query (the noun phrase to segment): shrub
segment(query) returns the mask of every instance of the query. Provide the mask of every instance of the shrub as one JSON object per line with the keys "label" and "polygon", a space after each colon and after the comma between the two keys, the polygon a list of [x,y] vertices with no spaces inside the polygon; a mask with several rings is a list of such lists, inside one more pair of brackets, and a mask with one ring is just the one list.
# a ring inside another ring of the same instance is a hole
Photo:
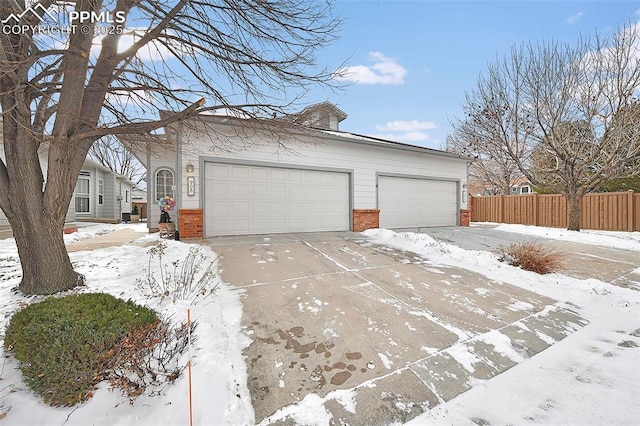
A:
{"label": "shrub", "polygon": [[[190,248],[189,253],[182,261],[177,260],[168,264],[163,262],[165,251],[167,247],[166,243],[160,243],[149,249],[149,259],[146,279],[138,280],[137,284],[146,295],[153,297],[170,297],[175,301],[176,299],[187,300],[195,305],[197,299],[214,293],[218,285],[216,279],[217,263],[218,257],[212,258],[202,252],[202,248],[197,246]],[[154,259],[157,259],[157,270],[159,277],[153,271]]]}
{"label": "shrub", "polygon": [[555,272],[561,267],[562,259],[562,255],[556,251],[543,247],[540,243],[532,242],[526,242],[518,244],[512,244],[507,248],[501,246],[498,252],[500,261],[523,269],[541,274],[545,274]]}
{"label": "shrub", "polygon": [[180,357],[188,348],[189,342],[195,340],[193,334],[197,325],[193,321],[190,328],[186,323],[174,328],[168,321],[161,321],[133,330],[117,343],[105,356],[100,369],[102,378],[107,379],[113,388],[119,388],[133,402],[134,398],[141,394],[150,386],[160,386],[171,383],[177,379],[184,369],[185,363],[180,363]]}
{"label": "shrub", "polygon": [[151,310],[106,294],[97,293],[93,294],[76,294],[58,298],[53,296],[41,302],[35,303],[16,313],[11,319],[5,335],[4,344],[5,350],[11,350],[18,361],[26,383],[48,403],[55,406],[75,404],[91,397],[93,388],[101,379],[97,369],[108,352],[117,342],[132,331],[158,322],[157,315]]}

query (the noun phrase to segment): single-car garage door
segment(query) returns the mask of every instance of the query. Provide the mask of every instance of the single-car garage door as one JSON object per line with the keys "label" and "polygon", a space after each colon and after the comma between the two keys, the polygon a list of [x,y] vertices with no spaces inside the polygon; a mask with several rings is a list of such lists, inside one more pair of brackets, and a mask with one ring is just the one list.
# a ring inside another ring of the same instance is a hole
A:
{"label": "single-car garage door", "polygon": [[330,231],[350,230],[350,180],[349,173],[300,169],[217,163],[205,163],[205,223],[207,236],[297,232]]}
{"label": "single-car garage door", "polygon": [[409,228],[443,226],[457,226],[457,183],[452,181],[383,176],[378,177],[378,207],[380,211],[380,226],[384,228]]}

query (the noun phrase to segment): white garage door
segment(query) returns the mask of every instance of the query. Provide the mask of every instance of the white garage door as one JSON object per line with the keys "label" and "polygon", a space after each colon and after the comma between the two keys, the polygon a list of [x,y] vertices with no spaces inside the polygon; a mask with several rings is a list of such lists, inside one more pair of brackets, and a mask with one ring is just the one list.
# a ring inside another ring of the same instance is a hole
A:
{"label": "white garage door", "polygon": [[380,211],[380,226],[384,228],[409,228],[443,226],[457,226],[457,182],[449,181],[405,178],[380,176],[378,180],[378,204]]}
{"label": "white garage door", "polygon": [[341,231],[350,229],[350,194],[348,173],[229,164],[207,163],[205,169],[205,222],[207,236],[320,231]]}

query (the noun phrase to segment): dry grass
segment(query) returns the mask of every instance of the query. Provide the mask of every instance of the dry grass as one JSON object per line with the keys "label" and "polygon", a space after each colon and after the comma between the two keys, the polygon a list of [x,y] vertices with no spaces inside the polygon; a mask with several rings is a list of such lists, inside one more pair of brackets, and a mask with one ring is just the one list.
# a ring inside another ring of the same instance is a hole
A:
{"label": "dry grass", "polygon": [[542,244],[534,242],[524,242],[526,243],[512,244],[507,248],[502,247],[498,250],[499,260],[523,269],[541,274],[546,274],[555,272],[560,269],[562,265],[563,255],[553,250],[544,247]]}

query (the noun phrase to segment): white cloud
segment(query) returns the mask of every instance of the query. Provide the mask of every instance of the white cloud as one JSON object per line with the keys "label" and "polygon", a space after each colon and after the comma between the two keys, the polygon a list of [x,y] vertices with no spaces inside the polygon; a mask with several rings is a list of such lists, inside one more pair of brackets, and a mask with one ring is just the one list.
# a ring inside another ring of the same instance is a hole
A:
{"label": "white cloud", "polygon": [[370,135],[376,138],[397,142],[404,142],[408,143],[425,142],[430,140],[429,135],[423,132],[406,132],[404,133],[381,133]]}
{"label": "white cloud", "polygon": [[376,125],[375,128],[379,132],[371,136],[383,139],[393,141],[419,145],[424,146],[433,146],[437,145],[437,141],[432,138],[426,131],[434,129],[438,127],[436,123],[431,121],[405,120],[397,120],[387,122],[383,125]]}
{"label": "white cloud", "polygon": [[573,24],[577,22],[584,14],[581,10],[580,12],[566,18],[565,17],[565,22],[569,24]]}
{"label": "white cloud", "polygon": [[408,132],[412,132],[420,130],[427,130],[436,128],[437,126],[434,122],[428,121],[424,121],[410,120],[408,121],[398,120],[388,122],[384,125],[376,125],[376,129],[380,131],[393,131]]}
{"label": "white cloud", "polygon": [[417,131],[411,131],[413,132],[408,132],[403,134],[401,137],[403,141],[410,142],[419,142],[426,141],[430,140],[430,137],[426,133]]}
{"label": "white cloud", "polygon": [[404,78],[407,73],[406,68],[399,64],[394,60],[379,52],[370,52],[369,59],[375,63],[371,66],[361,65],[349,66],[342,68],[335,72],[334,77],[340,80],[350,81],[355,83],[372,85],[376,84],[393,85],[404,84]]}

